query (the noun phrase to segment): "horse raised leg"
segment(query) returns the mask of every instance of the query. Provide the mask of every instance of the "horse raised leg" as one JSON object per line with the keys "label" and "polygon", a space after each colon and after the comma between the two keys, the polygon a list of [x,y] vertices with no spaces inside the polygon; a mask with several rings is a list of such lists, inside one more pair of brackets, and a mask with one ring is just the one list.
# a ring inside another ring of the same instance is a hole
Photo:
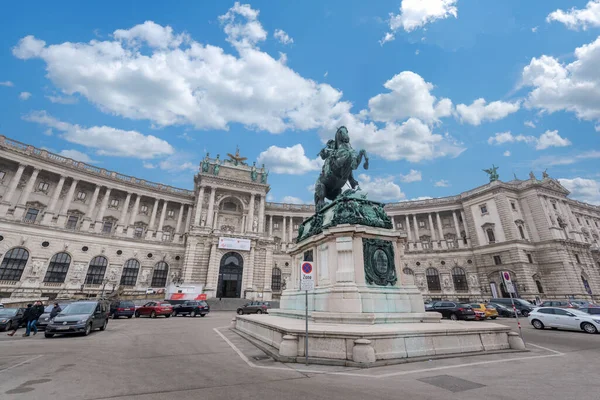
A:
{"label": "horse raised leg", "polygon": [[318,212],[324,207],[325,203],[325,186],[322,182],[321,180],[321,176],[320,176],[315,185],[315,192],[314,196],[315,206],[316,212]]}

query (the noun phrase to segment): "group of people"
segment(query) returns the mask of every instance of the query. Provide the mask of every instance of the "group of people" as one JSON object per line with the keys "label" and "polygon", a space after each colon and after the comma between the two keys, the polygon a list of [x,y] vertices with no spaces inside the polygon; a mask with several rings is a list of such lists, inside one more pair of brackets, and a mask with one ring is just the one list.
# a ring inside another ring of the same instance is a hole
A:
{"label": "group of people", "polygon": [[[40,317],[44,312],[45,308],[43,303],[41,301],[37,301],[32,304],[28,304],[26,309],[23,314],[16,328],[12,332],[8,333],[8,336],[14,336],[16,332],[20,326],[26,324],[26,332],[21,336],[26,337],[30,337],[32,330],[34,335],[38,333],[37,323]],[[54,303],[54,305],[50,313],[50,318],[54,318],[57,314],[61,312],[62,310],[58,303]]]}

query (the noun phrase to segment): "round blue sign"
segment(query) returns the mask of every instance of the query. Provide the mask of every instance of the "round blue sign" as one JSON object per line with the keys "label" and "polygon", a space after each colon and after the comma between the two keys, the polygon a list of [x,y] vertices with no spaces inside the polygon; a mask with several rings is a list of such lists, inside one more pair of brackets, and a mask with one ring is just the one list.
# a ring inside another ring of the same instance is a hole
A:
{"label": "round blue sign", "polygon": [[305,274],[309,274],[312,273],[312,265],[309,263],[303,263],[302,266],[302,270]]}

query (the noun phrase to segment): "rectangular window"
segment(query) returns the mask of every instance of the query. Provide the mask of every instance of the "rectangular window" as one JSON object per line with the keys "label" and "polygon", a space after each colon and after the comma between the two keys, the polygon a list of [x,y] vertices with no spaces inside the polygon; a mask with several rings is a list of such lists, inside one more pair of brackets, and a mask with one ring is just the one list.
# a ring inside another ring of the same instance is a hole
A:
{"label": "rectangular window", "polygon": [[397,223],[396,226],[397,229],[403,229],[403,224],[401,223]]}
{"label": "rectangular window", "polygon": [[171,239],[171,233],[167,231],[165,231],[164,233],[163,231],[162,240],[165,241],[170,241]]}
{"label": "rectangular window", "polygon": [[579,264],[581,264],[580,258],[578,254],[575,254],[576,262]]}
{"label": "rectangular window", "polygon": [[451,227],[452,225],[451,218],[443,218],[442,220],[443,224],[442,222],[443,227]]}
{"label": "rectangular window", "polygon": [[174,210],[168,210],[167,215],[167,216],[172,218],[173,216],[174,218]]}
{"label": "rectangular window", "polygon": [[554,210],[557,210],[556,202],[555,204],[553,201],[552,205]]}
{"label": "rectangular window", "polygon": [[279,224],[280,223],[276,222],[274,223],[273,224],[273,228],[275,229],[279,229]]}
{"label": "rectangular window", "polygon": [[294,224],[293,227],[294,230],[298,230],[299,226],[299,224]]}
{"label": "rectangular window", "polygon": [[47,192],[49,187],[49,184],[47,182],[41,181],[38,185],[38,190],[43,192]]}
{"label": "rectangular window", "polygon": [[531,254],[528,253],[527,255],[528,261],[529,263],[533,263],[533,259]]}
{"label": "rectangular window", "polygon": [[426,228],[426,226],[425,221],[418,221],[418,226],[421,228]]}
{"label": "rectangular window", "polygon": [[110,222],[106,221],[108,222],[104,222],[102,232],[105,233],[110,233],[112,232],[113,224],[114,223]]}
{"label": "rectangular window", "polygon": [[136,227],[134,231],[134,237],[138,238],[142,238],[143,233],[144,229],[141,227]]}
{"label": "rectangular window", "polygon": [[148,210],[148,206],[144,204],[142,204],[140,208],[140,213],[143,214],[147,214]]}
{"label": "rectangular window", "polygon": [[516,204],[513,202],[511,202],[511,206],[512,210],[516,211],[517,210],[516,208]]}
{"label": "rectangular window", "polygon": [[486,214],[488,213],[487,206],[486,204],[482,205],[481,204],[480,209],[482,214]]}
{"label": "rectangular window", "polygon": [[111,199],[110,202],[109,206],[115,208],[117,208],[119,204],[119,200],[117,199]]}
{"label": "rectangular window", "polygon": [[502,264],[501,257],[498,255],[497,255],[493,256],[493,257],[495,265],[500,265]]}
{"label": "rectangular window", "polygon": [[30,208],[29,207],[23,221],[32,223],[35,222],[39,213],[39,211],[38,209]]}
{"label": "rectangular window", "polygon": [[76,229],[79,217],[77,216],[71,215],[73,216],[69,216],[67,221],[66,228],[69,229],[73,230]]}
{"label": "rectangular window", "polygon": [[85,200],[87,194],[85,192],[81,191],[80,190],[77,194],[77,199],[80,200]]}
{"label": "rectangular window", "polygon": [[0,171],[0,180],[3,180],[4,179],[6,175],[5,171]]}

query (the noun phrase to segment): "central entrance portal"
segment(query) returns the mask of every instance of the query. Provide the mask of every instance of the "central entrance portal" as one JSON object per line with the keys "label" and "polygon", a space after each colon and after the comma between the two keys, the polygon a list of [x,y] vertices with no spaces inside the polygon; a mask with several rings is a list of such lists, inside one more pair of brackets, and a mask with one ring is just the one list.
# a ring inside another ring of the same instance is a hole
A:
{"label": "central entrance portal", "polygon": [[243,269],[243,259],[241,255],[235,252],[228,252],[221,258],[217,291],[217,297],[222,298],[240,298],[241,294]]}

